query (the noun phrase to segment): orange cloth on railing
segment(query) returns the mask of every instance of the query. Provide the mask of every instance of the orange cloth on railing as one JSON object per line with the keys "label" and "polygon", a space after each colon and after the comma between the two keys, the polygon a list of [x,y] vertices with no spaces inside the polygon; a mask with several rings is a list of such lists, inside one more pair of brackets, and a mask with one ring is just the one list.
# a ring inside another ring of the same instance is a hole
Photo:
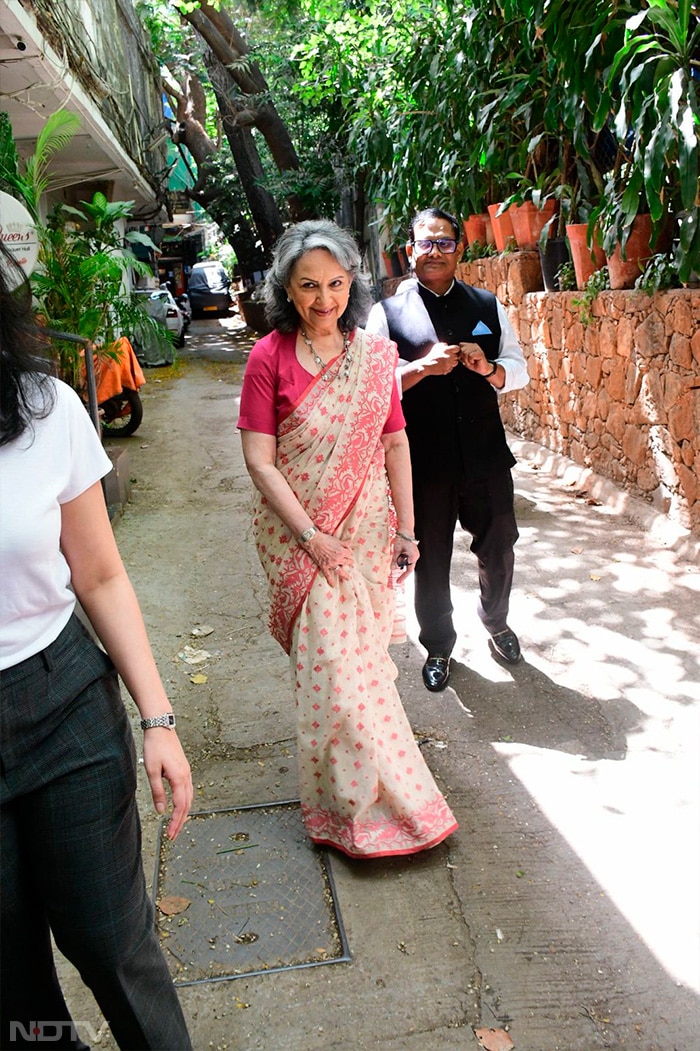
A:
{"label": "orange cloth on railing", "polygon": [[100,355],[94,355],[98,404],[118,394],[125,388],[137,391],[147,382],[129,339],[122,337],[111,348],[119,357]]}

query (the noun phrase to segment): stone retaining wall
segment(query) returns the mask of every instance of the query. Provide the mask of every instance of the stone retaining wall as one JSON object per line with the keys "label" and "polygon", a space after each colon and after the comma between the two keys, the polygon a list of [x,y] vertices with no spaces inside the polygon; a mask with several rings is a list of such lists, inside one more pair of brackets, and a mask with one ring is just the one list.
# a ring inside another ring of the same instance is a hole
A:
{"label": "stone retaining wall", "polygon": [[608,479],[632,495],[641,498],[681,526],[700,537],[700,289],[673,290],[651,296],[639,291],[610,291],[600,294],[590,307],[591,322],[582,324],[581,292],[551,293],[531,291],[542,287],[537,253],[519,252],[460,265],[459,276],[468,283],[492,289],[506,308],[525,353],[531,378],[528,388],[503,397],[501,414],[508,428],[522,437],[537,442]]}

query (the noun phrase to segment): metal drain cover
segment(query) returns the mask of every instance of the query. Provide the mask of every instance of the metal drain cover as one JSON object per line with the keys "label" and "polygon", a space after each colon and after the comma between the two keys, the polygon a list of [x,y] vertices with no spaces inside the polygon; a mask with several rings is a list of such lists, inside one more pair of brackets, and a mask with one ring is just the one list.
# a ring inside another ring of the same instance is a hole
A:
{"label": "metal drain cover", "polygon": [[154,889],[158,932],[176,986],[350,960],[350,955],[337,903],[327,854],[310,844],[304,828],[298,800],[192,814],[174,845],[161,832]]}

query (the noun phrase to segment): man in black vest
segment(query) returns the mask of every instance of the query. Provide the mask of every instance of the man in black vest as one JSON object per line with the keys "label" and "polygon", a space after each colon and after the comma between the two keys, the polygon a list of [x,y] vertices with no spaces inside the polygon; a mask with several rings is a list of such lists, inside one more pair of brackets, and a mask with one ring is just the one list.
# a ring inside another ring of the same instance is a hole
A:
{"label": "man in black vest", "polygon": [[473,535],[471,549],[477,557],[480,592],[478,613],[491,638],[492,653],[513,665],[521,659],[519,640],[507,624],[517,530],[514,512],[511,468],[516,462],[507,444],[499,411],[497,393],[522,388],[529,381],[525,360],[505,311],[492,293],[454,280],[462,246],[459,223],[453,216],[435,207],[420,212],[412,222],[407,251],[415,277],[402,282],[394,296],[373,306],[365,329],[389,336],[398,343],[403,406],[411,452],[416,529],[422,552],[416,567],[415,598],[421,643],[429,652],[422,672],[425,685],[431,691],[443,690],[449,681],[451,653],[456,642],[450,592],[450,567],[456,521]]}

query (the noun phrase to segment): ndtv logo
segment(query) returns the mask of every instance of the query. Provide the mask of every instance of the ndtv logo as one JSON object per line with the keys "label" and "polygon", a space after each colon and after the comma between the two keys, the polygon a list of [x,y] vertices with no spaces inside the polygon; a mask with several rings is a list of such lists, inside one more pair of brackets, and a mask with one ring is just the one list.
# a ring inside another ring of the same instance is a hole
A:
{"label": "ndtv logo", "polygon": [[9,1034],[11,1042],[21,1038],[25,1042],[44,1043],[54,1043],[60,1040],[66,1035],[73,1041],[77,1041],[81,1034],[88,1043],[99,1043],[103,1034],[109,1031],[108,1023],[104,1020],[97,1031],[89,1021],[68,1022],[64,1021],[28,1021],[27,1026],[17,1021],[9,1021]]}

